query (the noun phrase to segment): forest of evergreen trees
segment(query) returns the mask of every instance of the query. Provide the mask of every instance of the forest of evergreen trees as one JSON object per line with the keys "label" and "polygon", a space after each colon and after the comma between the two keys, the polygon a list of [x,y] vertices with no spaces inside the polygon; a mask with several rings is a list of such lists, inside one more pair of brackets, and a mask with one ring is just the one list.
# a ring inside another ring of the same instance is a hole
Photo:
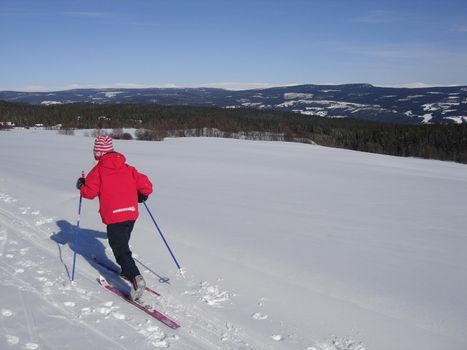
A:
{"label": "forest of evergreen trees", "polygon": [[7,122],[13,123],[17,126],[30,127],[40,123],[49,128],[60,125],[62,130],[82,129],[121,128],[136,128],[138,137],[147,140],[160,140],[167,136],[206,136],[206,130],[211,130],[210,134],[225,137],[234,137],[239,134],[249,136],[263,134],[265,139],[273,139],[300,142],[314,142],[320,145],[391,155],[419,157],[467,163],[467,124],[455,125],[410,125],[388,124],[361,121],[350,119],[331,119],[267,110],[245,109],[226,109],[203,107],[123,104],[106,105],[92,104],[70,104],[46,106],[0,102],[0,127],[5,127]]}

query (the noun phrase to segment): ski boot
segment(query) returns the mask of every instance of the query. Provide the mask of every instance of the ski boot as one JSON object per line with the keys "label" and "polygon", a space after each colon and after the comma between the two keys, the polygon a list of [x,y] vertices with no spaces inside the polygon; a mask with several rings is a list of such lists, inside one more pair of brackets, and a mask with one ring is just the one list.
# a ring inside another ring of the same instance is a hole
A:
{"label": "ski boot", "polygon": [[141,298],[145,289],[146,285],[146,283],[144,279],[141,275],[138,275],[132,279],[131,282],[132,287],[133,287],[130,293],[130,295],[133,300],[137,300]]}

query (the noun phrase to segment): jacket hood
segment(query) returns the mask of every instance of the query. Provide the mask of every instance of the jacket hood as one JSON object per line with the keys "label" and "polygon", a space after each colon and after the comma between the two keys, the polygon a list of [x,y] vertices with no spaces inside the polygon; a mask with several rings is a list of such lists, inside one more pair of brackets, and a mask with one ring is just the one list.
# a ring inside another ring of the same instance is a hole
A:
{"label": "jacket hood", "polygon": [[119,169],[123,167],[126,163],[126,158],[121,154],[117,152],[109,152],[102,156],[99,161],[99,165],[105,168],[114,169]]}

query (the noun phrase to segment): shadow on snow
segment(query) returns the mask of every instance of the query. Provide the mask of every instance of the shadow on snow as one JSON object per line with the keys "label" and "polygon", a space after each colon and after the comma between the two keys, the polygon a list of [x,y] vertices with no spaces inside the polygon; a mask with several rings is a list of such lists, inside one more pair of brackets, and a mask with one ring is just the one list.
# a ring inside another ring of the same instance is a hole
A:
{"label": "shadow on snow", "polygon": [[[49,237],[57,244],[59,252],[59,257],[68,275],[71,280],[71,270],[72,260],[68,264],[63,260],[62,253],[62,247],[68,245],[72,251],[81,256],[100,274],[110,281],[111,280],[118,288],[122,288],[122,291],[129,293],[130,289],[129,285],[119,275],[111,270],[120,271],[120,267],[114,262],[107,257],[106,248],[102,241],[107,240],[107,236],[106,232],[80,228],[65,220],[58,220],[56,223],[59,230]],[[161,276],[144,264],[138,259],[134,258],[136,262],[149,272],[156,276],[160,283],[169,283],[169,278]],[[74,244],[76,233],[78,236],[76,247]],[[77,273],[78,266],[75,269],[75,277]],[[108,269],[100,264],[110,267]]]}

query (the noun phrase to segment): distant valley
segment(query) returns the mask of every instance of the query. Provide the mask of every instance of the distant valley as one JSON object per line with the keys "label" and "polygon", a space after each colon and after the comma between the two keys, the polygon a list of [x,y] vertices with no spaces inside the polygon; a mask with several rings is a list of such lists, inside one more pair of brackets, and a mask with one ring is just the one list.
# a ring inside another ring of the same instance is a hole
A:
{"label": "distant valley", "polygon": [[212,88],[157,88],[135,89],[80,89],[51,92],[30,92],[0,91],[0,100],[14,102],[43,105],[78,103],[113,104],[144,104],[208,106],[231,109],[250,108],[295,112],[304,116],[317,116],[325,118],[346,118],[404,124],[460,124],[467,123],[467,86],[416,88],[398,88],[376,87],[369,84],[348,84],[344,85],[304,85],[235,91]]}

